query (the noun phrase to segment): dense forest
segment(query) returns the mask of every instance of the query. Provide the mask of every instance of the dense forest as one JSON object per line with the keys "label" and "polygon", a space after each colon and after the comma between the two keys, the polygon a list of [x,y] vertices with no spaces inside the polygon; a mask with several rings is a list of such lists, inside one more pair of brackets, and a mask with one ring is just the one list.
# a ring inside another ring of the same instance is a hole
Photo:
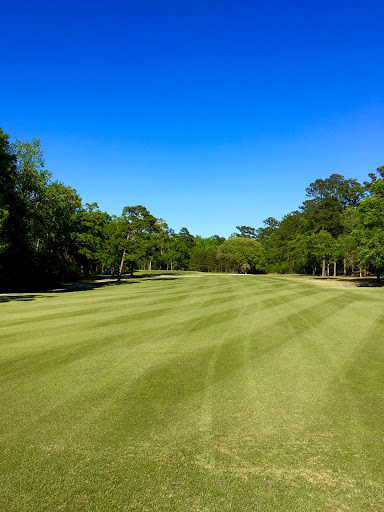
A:
{"label": "dense forest", "polygon": [[9,136],[0,129],[0,285],[2,290],[16,290],[22,287],[45,286],[61,280],[77,279],[96,273],[111,275],[119,279],[125,273],[133,273],[134,269],[188,270],[246,273],[268,272],[281,273],[306,273],[316,275],[364,275],[374,272],[379,282],[384,266],[384,165],[368,175],[370,179],[362,184],[355,179],[345,179],[342,175],[334,174],[325,179],[318,179],[306,189],[306,198],[298,210],[289,213],[280,221],[270,217],[265,220],[262,227],[236,226],[237,231],[227,239],[215,235],[205,238],[198,235],[193,236],[185,226],[177,233],[162,219],[155,218],[144,206],[126,206],[119,217],[100,211],[97,203],[83,204],[81,198],[75,189],[52,179],[52,174],[46,169],[39,140],[9,142]]}

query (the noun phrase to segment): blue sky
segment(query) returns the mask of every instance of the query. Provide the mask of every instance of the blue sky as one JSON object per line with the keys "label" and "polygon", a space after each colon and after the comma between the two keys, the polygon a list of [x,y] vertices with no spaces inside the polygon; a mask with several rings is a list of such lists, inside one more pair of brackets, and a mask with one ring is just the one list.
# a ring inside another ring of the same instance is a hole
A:
{"label": "blue sky", "polygon": [[239,224],[259,227],[268,216],[279,218],[298,207],[310,182],[335,172],[362,180],[384,162],[384,44],[383,40],[384,8],[383,0],[349,1],[183,1],[35,1],[6,2],[2,7],[2,46],[0,126],[14,139],[40,138],[46,162],[55,179],[75,187],[85,202],[98,202],[101,209],[118,215],[124,206],[142,204],[176,230],[185,225],[193,234],[228,236]]}

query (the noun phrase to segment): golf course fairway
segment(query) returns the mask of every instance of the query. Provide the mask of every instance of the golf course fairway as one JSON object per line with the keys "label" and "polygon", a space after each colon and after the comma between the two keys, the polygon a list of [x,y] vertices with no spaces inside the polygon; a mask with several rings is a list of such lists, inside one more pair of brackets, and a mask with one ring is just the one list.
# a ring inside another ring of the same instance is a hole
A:
{"label": "golf course fairway", "polygon": [[347,288],[335,280],[331,287],[309,279],[270,276],[178,273],[171,275],[155,275],[70,291],[0,296],[1,384],[0,451],[0,512],[70,511],[75,512],[165,511],[196,512],[258,511],[265,512],[384,511],[384,290],[379,288]]}

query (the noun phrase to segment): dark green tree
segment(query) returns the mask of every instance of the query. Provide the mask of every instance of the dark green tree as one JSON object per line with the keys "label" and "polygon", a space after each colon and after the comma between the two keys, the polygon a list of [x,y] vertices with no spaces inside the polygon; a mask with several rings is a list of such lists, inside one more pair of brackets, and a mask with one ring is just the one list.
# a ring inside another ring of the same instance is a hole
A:
{"label": "dark green tree", "polygon": [[179,232],[176,236],[176,243],[174,246],[174,258],[173,262],[176,267],[181,270],[187,270],[188,268],[191,255],[192,255],[193,249],[196,243],[193,235],[191,235],[186,227],[182,227]]}
{"label": "dark green tree", "polygon": [[381,275],[384,271],[384,165],[377,169],[380,178],[374,180],[370,188],[370,196],[362,200],[357,208],[361,225],[359,231],[359,253],[360,263],[369,267],[374,270],[377,276],[377,282],[381,284]]}
{"label": "dark green tree", "polygon": [[256,232],[255,228],[248,226],[236,226],[236,229],[240,232],[237,234],[236,232],[236,236],[241,237],[250,238],[255,239],[257,235],[256,236]]}
{"label": "dark green tree", "polygon": [[118,272],[118,279],[120,281],[125,262],[129,263],[129,269],[132,276],[136,261],[145,255],[145,246],[144,242],[145,238],[145,234],[155,232],[157,229],[155,216],[154,218],[145,207],[138,205],[139,206],[128,207],[128,206],[123,209],[122,218],[122,225],[124,229],[125,241],[121,259]]}
{"label": "dark green tree", "polygon": [[239,273],[260,272],[264,271],[266,266],[265,252],[262,244],[258,241],[243,237],[237,237],[229,239],[219,246],[217,256],[219,264],[225,271],[237,272]]}
{"label": "dark green tree", "polygon": [[105,212],[101,212],[97,203],[87,204],[79,210],[77,217],[77,225],[76,230],[73,234],[73,238],[79,255],[79,262],[82,273],[87,275],[91,272],[103,272],[103,257],[105,237],[105,230],[106,226],[111,220],[110,216]]}
{"label": "dark green tree", "polygon": [[26,205],[17,191],[17,159],[12,150],[9,143],[9,137],[0,127],[0,280],[2,289],[7,289],[13,284],[19,284],[22,279],[22,274],[25,269],[25,263],[28,259],[27,254],[28,249],[26,244],[27,232],[27,227],[24,221],[26,214]]}

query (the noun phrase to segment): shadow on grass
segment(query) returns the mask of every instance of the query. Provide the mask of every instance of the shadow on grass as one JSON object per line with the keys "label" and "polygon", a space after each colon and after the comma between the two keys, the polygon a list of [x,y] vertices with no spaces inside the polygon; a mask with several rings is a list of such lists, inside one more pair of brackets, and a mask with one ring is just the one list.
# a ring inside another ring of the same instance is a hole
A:
{"label": "shadow on grass", "polygon": [[356,280],[356,286],[359,287],[381,287],[383,286],[383,282],[381,281],[379,282],[375,279],[370,279],[366,278],[368,279],[360,279]]}
{"label": "shadow on grass", "polygon": [[51,299],[55,297],[47,295],[31,294],[11,294],[9,295],[0,295],[0,303],[16,301],[32,301],[38,298]]}
{"label": "shadow on grass", "polygon": [[0,303],[15,301],[31,301],[42,298],[54,298],[54,296],[47,294],[69,293],[92,290],[102,288],[108,287],[123,286],[137,284],[143,281],[169,281],[177,279],[176,274],[159,273],[153,274],[145,273],[147,274],[137,274],[133,276],[125,276],[120,282],[116,279],[101,281],[78,282],[76,283],[64,285],[59,285],[55,288],[45,290],[27,294],[14,292],[7,294],[0,295]]}
{"label": "shadow on grass", "polygon": [[80,291],[97,289],[106,287],[121,286],[136,284],[140,282],[149,280],[154,281],[169,281],[177,279],[177,277],[163,277],[157,274],[152,275],[146,274],[136,276],[124,278],[121,281],[115,280],[99,282],[92,282],[78,283],[71,285],[67,285],[57,289],[49,290],[49,292],[53,292],[64,293]]}
{"label": "shadow on grass", "polygon": [[330,280],[340,282],[348,282],[352,283],[357,287],[383,287],[383,281],[378,282],[376,277],[364,277],[364,278],[348,276],[343,278],[342,276],[338,277],[331,276],[329,277],[315,277],[316,280]]}
{"label": "shadow on grass", "polygon": [[125,276],[129,279],[131,279],[140,278],[138,279],[147,278],[154,278],[158,277],[161,278],[164,276],[176,276],[183,275],[176,271],[158,271],[154,272],[146,271],[148,272],[141,273],[135,272],[133,276]]}

